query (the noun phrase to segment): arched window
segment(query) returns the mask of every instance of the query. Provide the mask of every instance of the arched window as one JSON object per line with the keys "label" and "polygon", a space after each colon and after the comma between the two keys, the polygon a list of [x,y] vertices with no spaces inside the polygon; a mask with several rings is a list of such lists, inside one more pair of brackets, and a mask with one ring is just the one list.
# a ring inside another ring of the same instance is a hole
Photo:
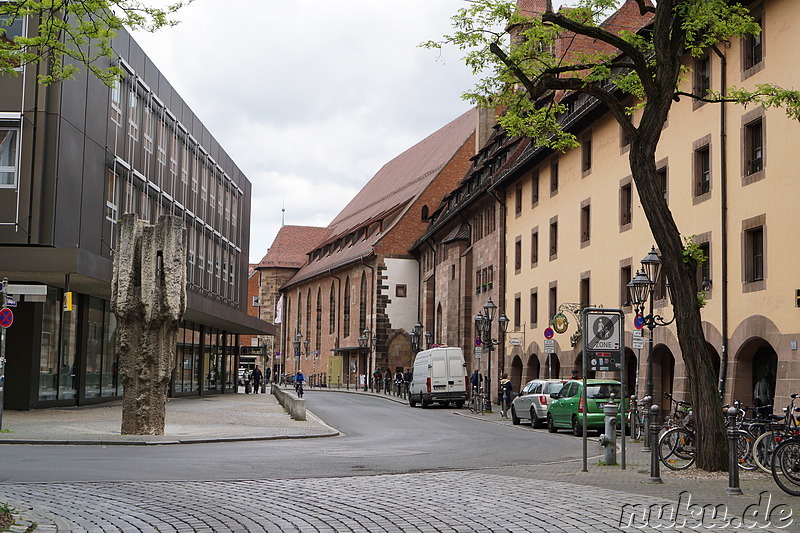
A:
{"label": "arched window", "polygon": [[310,344],[311,338],[311,324],[312,326],[311,317],[312,301],[310,287],[307,291],[306,312],[306,319],[305,324],[306,328],[304,341],[308,341]]}
{"label": "arched window", "polygon": [[360,292],[359,311],[359,332],[363,332],[367,327],[367,321],[366,317],[367,311],[367,285],[366,274],[362,272]]}
{"label": "arched window", "polygon": [[348,337],[350,334],[350,287],[349,276],[345,280],[344,292],[343,313],[343,337]]}
{"label": "arched window", "polygon": [[429,217],[429,209],[427,205],[424,205],[421,210],[421,220],[423,221],[427,221]]}
{"label": "arched window", "polygon": [[334,335],[336,320],[335,321],[336,314],[336,308],[335,287],[335,283],[332,281],[330,290],[329,307],[329,333]]}
{"label": "arched window", "polygon": [[321,290],[322,288],[318,288],[316,309],[315,310],[316,314],[315,327],[315,350],[319,352],[321,345],[322,313]]}

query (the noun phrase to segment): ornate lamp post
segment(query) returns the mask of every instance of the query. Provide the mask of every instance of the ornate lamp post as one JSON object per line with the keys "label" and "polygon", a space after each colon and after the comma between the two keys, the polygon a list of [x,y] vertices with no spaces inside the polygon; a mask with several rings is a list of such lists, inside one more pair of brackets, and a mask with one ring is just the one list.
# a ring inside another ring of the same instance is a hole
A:
{"label": "ornate lamp post", "polygon": [[488,355],[487,369],[486,392],[489,399],[488,404],[489,410],[491,410],[491,377],[492,373],[491,364],[492,360],[491,355],[494,346],[498,346],[503,344],[504,337],[507,331],[509,320],[503,312],[498,319],[500,340],[492,339],[492,325],[497,307],[490,298],[484,306],[484,311],[476,314],[475,321],[476,330],[481,341],[481,345],[487,347]]}
{"label": "ornate lamp post", "polygon": [[[359,346],[362,352],[366,355],[368,360],[370,357],[372,352],[373,342],[373,336],[371,330],[367,329],[364,329],[361,336],[359,336],[358,340]],[[364,390],[366,391],[368,387],[368,383],[370,383],[372,378],[371,375],[367,374],[365,369],[365,373]]]}
{"label": "ornate lamp post", "polygon": [[[650,251],[641,262],[642,270],[638,271],[634,277],[628,285],[632,304],[637,314],[637,320],[649,329],[649,337],[647,361],[646,396],[643,400],[645,404],[645,417],[649,416],[649,407],[654,402],[653,363],[652,359],[653,349],[653,330],[658,326],[667,326],[675,320],[674,316],[668,321],[661,316],[654,313],[654,291],[660,280],[662,263],[658,254],[653,246]],[[645,448],[649,448],[649,432],[645,432]],[[649,313],[644,317],[644,307],[649,298]]]}
{"label": "ornate lamp post", "polygon": [[428,349],[432,346],[433,342],[433,335],[430,331],[426,331],[424,335],[425,339],[425,343],[426,349]]}
{"label": "ornate lamp post", "polygon": [[[308,353],[309,340],[303,340],[303,335],[298,331],[293,342],[295,359],[295,373],[299,372],[300,366],[300,360],[301,356]],[[301,347],[305,349],[305,352],[301,351]]]}
{"label": "ornate lamp post", "polygon": [[412,350],[417,354],[421,349],[421,344],[423,327],[421,323],[417,322],[410,333]]}

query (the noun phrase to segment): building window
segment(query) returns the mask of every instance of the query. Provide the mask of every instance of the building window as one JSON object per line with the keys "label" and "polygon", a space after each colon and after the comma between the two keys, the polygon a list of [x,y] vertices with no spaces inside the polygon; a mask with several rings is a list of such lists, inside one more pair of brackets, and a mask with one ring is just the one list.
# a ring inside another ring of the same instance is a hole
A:
{"label": "building window", "polygon": [[710,172],[711,168],[710,155],[710,145],[705,145],[694,151],[694,196],[700,196],[710,192]]}
{"label": "building window", "polygon": [[582,308],[589,307],[590,303],[590,277],[585,277],[580,280],[580,304]]}
{"label": "building window", "polygon": [[112,121],[119,126],[122,124],[121,99],[121,94],[120,79],[114,80],[110,89],[110,108],[109,115]]}
{"label": "building window", "polygon": [[153,150],[154,122],[153,124],[153,110],[146,104],[143,109],[144,114],[143,127],[143,147],[147,153],[152,154]]}
{"label": "building window", "polygon": [[551,196],[556,193],[557,193],[559,185],[559,166],[558,159],[554,158],[550,164],[550,186]]}
{"label": "building window", "polygon": [[580,240],[581,244],[590,242],[590,211],[591,207],[588,203],[581,207],[580,224],[580,234],[581,232]]}
{"label": "building window", "polygon": [[630,265],[621,267],[620,272],[620,299],[619,299],[621,307],[631,306],[630,300],[630,296],[629,292],[628,285],[632,279],[632,268]]}
{"label": "building window", "polygon": [[258,307],[259,305],[259,297],[257,296],[252,296],[252,307]]}
{"label": "building window", "polygon": [[549,289],[548,302],[548,307],[549,313],[548,320],[555,316],[557,312],[558,307],[557,294],[557,285],[551,285]]}
{"label": "building window", "polygon": [[549,248],[550,252],[550,261],[556,258],[558,251],[558,222],[553,220],[550,224],[550,244]]}
{"label": "building window", "polygon": [[[108,169],[106,172],[106,201],[105,218],[115,223],[118,219],[118,187],[119,181],[117,178],[116,173],[112,170]],[[0,164],[2,164],[2,160],[0,158]],[[2,167],[0,167],[1,172]]]}
{"label": "building window", "polygon": [[329,334],[335,334],[336,316],[336,294],[333,282],[331,286],[329,298]]}
{"label": "building window", "polygon": [[517,331],[520,329],[521,321],[521,296],[516,294],[514,301],[514,330]]}
{"label": "building window", "polygon": [[698,244],[699,249],[703,254],[705,261],[701,264],[697,270],[697,283],[699,288],[703,289],[703,281],[711,281],[711,265],[710,242],[704,242]]}
{"label": "building window", "polygon": [[539,171],[537,170],[532,173],[531,182],[531,197],[532,207],[537,205],[539,201]]}
{"label": "building window", "polygon": [[522,249],[521,238],[517,237],[515,241],[514,256],[515,274],[519,274],[521,270],[521,265]]}
{"label": "building window", "polygon": [[745,281],[749,283],[764,280],[764,230],[763,226],[758,226],[745,231]]}
{"label": "building window", "polygon": [[624,227],[630,225],[632,222],[632,183],[629,181],[620,187],[620,225]]}
{"label": "building window", "polygon": [[668,203],[668,177],[667,166],[663,166],[656,171],[657,181],[662,191],[665,202]]}
{"label": "building window", "polygon": [[582,154],[582,169],[583,177],[587,175],[591,172],[592,166],[592,139],[591,135],[586,135],[583,139],[581,144]]}
{"label": "building window", "polygon": [[763,123],[761,118],[749,123],[744,126],[744,153],[746,158],[745,175],[750,175],[761,171],[764,167],[764,153],[763,130]]}
{"label": "building window", "polygon": [[15,187],[17,183],[18,169],[19,129],[15,128],[0,127],[0,187]]}
{"label": "building window", "polygon": [[517,184],[515,191],[515,214],[518,218],[522,212],[522,184]]}
{"label": "building window", "polygon": [[532,230],[531,237],[531,266],[533,267],[537,265],[538,263],[539,236],[538,227]]}
{"label": "building window", "polygon": [[750,76],[763,68],[764,48],[764,17],[763,8],[759,7],[750,11],[750,15],[758,25],[760,29],[759,33],[745,36],[742,41],[742,61],[743,79]]}
{"label": "building window", "polygon": [[399,298],[406,298],[407,296],[407,285],[405,284],[396,284],[395,296]]}
{"label": "building window", "polygon": [[538,290],[532,290],[530,296],[530,319],[531,327],[537,327],[538,319]]}
{"label": "building window", "polygon": [[[694,60],[693,89],[693,93],[695,96],[704,97],[706,96],[711,87],[711,63],[709,54]],[[702,106],[705,102],[694,99],[695,107]]]}
{"label": "building window", "polygon": [[128,132],[133,142],[137,142],[139,130],[138,125],[138,96],[133,88],[129,93],[129,117],[128,126],[129,124]]}

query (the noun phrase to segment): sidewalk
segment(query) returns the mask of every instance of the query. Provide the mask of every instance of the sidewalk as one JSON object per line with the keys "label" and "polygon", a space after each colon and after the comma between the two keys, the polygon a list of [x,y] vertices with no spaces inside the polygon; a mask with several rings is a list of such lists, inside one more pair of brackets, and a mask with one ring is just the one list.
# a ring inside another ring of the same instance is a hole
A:
{"label": "sidewalk", "polygon": [[[121,436],[122,402],[116,401],[101,405],[21,411],[4,411],[0,444],[46,444],[151,445],[180,444],[209,442],[321,437],[334,436],[340,433],[309,412],[307,421],[293,420],[272,394],[222,394],[200,397],[168,398],[166,409],[165,435],[159,436]],[[237,413],[241,418],[233,417],[230,413]]]}

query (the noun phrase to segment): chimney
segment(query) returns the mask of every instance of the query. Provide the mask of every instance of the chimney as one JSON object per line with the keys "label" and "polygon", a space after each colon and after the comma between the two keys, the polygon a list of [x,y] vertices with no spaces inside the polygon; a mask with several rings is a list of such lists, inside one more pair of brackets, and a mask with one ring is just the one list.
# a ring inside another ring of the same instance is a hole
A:
{"label": "chimney", "polygon": [[475,154],[477,154],[487,143],[493,131],[493,129],[496,123],[495,116],[495,109],[493,108],[478,107],[476,115],[475,144]]}
{"label": "chimney", "polygon": [[517,8],[521,14],[528,16],[534,16],[538,18],[543,14],[546,8],[546,0],[517,0]]}

